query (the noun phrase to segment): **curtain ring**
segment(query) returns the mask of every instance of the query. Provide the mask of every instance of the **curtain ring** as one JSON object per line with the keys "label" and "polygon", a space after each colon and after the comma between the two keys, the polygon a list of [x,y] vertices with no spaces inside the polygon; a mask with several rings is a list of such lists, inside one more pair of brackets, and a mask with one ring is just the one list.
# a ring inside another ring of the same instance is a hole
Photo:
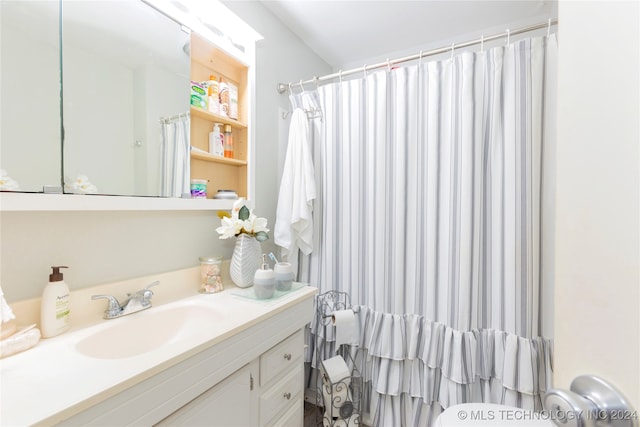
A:
{"label": "curtain ring", "polygon": [[484,37],[485,36],[481,35],[481,53],[485,52],[484,51]]}
{"label": "curtain ring", "polygon": [[423,50],[420,50],[419,57],[419,67],[421,67],[422,63]]}
{"label": "curtain ring", "polygon": [[507,36],[507,47],[510,43],[510,29],[508,29],[506,30]]}
{"label": "curtain ring", "polygon": [[367,66],[366,63],[363,67],[363,71],[364,77],[366,80],[367,74]]}
{"label": "curtain ring", "polygon": [[548,19],[547,37],[547,38],[550,37],[551,22],[551,18]]}
{"label": "curtain ring", "polygon": [[305,91],[303,83],[303,80],[300,80],[299,83],[300,86],[302,91],[301,93]]}
{"label": "curtain ring", "polygon": [[453,60],[455,45],[455,43],[452,43],[451,50],[451,60]]}
{"label": "curtain ring", "polygon": [[339,76],[339,80],[341,84],[343,80],[342,79],[342,70],[339,70],[338,74]]}
{"label": "curtain ring", "polygon": [[292,84],[290,81],[288,85],[289,91],[292,95],[294,93],[292,88]]}
{"label": "curtain ring", "polygon": [[390,60],[388,57],[386,60],[388,72],[392,71],[391,70]]}
{"label": "curtain ring", "polygon": [[313,79],[316,85],[316,90],[319,89],[319,80],[318,76],[314,76]]}

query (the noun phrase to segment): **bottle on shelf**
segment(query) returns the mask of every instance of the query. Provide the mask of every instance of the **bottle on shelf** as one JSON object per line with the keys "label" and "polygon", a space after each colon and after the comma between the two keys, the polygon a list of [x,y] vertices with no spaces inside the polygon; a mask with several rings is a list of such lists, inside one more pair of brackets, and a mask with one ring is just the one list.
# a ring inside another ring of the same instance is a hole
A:
{"label": "bottle on shelf", "polygon": [[208,111],[215,114],[219,114],[220,110],[219,93],[219,85],[217,80],[214,75],[210,75],[208,85]]}
{"label": "bottle on shelf", "polygon": [[220,77],[219,88],[219,114],[228,117],[229,113],[229,88],[227,83],[223,81]]}
{"label": "bottle on shelf", "polygon": [[233,142],[232,129],[230,125],[225,125],[224,128],[224,157],[231,158],[233,158],[234,151],[233,146]]}
{"label": "bottle on shelf", "polygon": [[229,101],[228,116],[233,119],[238,119],[238,86],[230,82],[228,84],[229,97]]}
{"label": "bottle on shelf", "polygon": [[224,156],[223,137],[220,127],[220,123],[215,123],[212,132],[209,133],[209,153],[213,155],[220,156]]}

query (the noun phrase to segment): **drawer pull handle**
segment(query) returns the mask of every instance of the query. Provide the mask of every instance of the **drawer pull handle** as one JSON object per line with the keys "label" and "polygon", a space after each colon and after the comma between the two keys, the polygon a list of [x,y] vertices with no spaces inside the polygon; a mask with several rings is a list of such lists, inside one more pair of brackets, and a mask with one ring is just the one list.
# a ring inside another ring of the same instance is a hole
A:
{"label": "drawer pull handle", "polygon": [[285,359],[289,361],[291,360],[292,356],[290,353],[286,353],[285,355],[284,353],[284,359]]}
{"label": "drawer pull handle", "polygon": [[291,396],[291,393],[289,392],[285,393],[284,394],[284,398],[288,400],[290,400]]}

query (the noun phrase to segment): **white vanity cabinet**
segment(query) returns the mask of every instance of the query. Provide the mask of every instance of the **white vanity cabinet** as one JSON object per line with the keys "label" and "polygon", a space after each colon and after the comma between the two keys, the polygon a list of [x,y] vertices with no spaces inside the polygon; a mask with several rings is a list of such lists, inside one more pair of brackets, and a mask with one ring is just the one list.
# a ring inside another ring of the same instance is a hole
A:
{"label": "white vanity cabinet", "polygon": [[155,426],[181,426],[214,425],[229,427],[242,427],[255,425],[255,410],[254,397],[255,393],[251,386],[255,374],[256,362],[246,365],[187,404],[160,422]]}
{"label": "white vanity cabinet", "polygon": [[[304,327],[311,319],[313,307],[312,292],[304,291],[308,294],[292,301],[272,314],[241,326],[212,345],[195,348],[170,366],[155,366],[145,374],[146,378],[84,410],[62,421],[60,425],[78,426],[125,425],[191,426],[195,425],[226,426],[286,426],[297,427],[302,425],[303,413],[303,379]],[[118,369],[115,363],[111,369]]]}
{"label": "white vanity cabinet", "polygon": [[[160,422],[156,426],[184,426],[205,425],[230,427],[264,426],[302,426],[303,418],[303,331],[299,330],[292,335],[202,394]],[[259,394],[259,403],[256,408],[256,399]],[[256,382],[260,377],[260,385]]]}

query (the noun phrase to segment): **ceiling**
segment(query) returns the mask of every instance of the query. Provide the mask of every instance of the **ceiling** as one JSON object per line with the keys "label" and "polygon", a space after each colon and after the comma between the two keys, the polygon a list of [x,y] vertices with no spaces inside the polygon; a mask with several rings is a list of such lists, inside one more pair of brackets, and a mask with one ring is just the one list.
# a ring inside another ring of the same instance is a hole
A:
{"label": "ceiling", "polygon": [[557,0],[501,0],[495,1],[473,0],[397,0],[393,1],[363,0],[358,1],[324,0],[263,0],[263,4],[322,58],[335,69],[346,66],[360,66],[367,60],[383,58],[387,55],[416,53],[421,49],[432,49],[486,35],[496,34],[507,30],[546,21],[557,16]]}

